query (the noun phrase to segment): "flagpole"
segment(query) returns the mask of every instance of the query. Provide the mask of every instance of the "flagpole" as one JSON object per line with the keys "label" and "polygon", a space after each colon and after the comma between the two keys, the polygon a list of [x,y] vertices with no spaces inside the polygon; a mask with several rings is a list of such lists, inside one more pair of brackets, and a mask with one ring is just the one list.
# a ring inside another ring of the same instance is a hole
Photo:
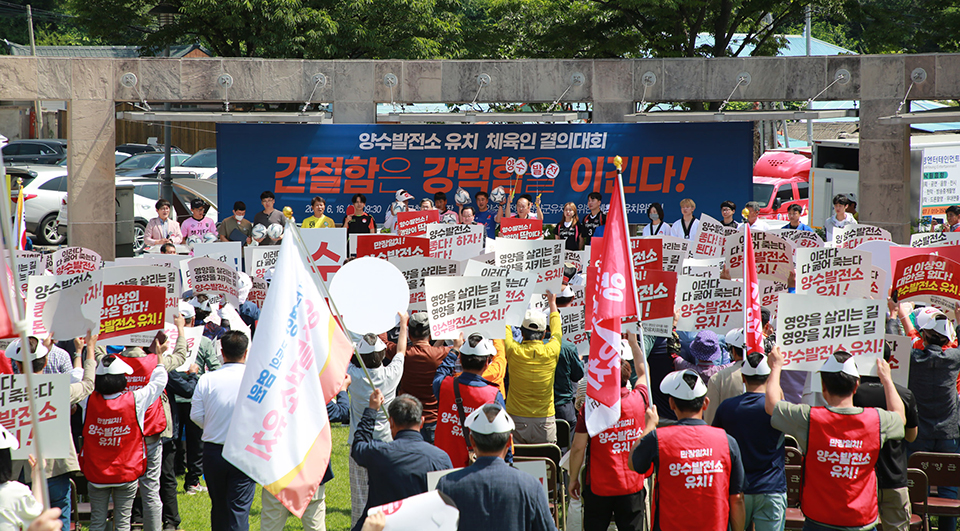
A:
{"label": "flagpole", "polygon": [[[330,295],[322,279],[314,261],[301,237],[300,230],[293,217],[293,210],[288,206],[283,208],[283,214],[288,219],[287,227],[293,229],[294,239],[301,254],[302,259],[308,263],[318,289],[328,302],[328,306],[332,311],[345,335],[349,336],[344,328],[342,316],[337,308],[334,300]],[[354,357],[358,362],[372,390],[377,389],[368,370],[359,354],[356,346],[352,342]],[[381,408],[384,413],[388,415],[385,404],[381,404]]]}
{"label": "flagpole", "polygon": [[[12,294],[7,287],[2,288],[4,301],[8,303],[7,308],[11,315],[11,322],[20,339],[20,351],[25,353],[30,351],[30,344],[28,339],[25,315],[25,304],[19,295],[19,286],[17,286],[17,267],[16,250],[11,234],[12,228],[10,224],[11,216],[9,202],[10,190],[2,157],[0,152],[0,195],[0,219],[0,227],[7,251],[7,259],[13,279],[13,286],[16,291]],[[23,366],[28,392],[28,404],[31,416],[31,430],[34,435],[33,440],[39,478],[32,478],[33,481],[39,481],[41,501],[45,510],[50,508],[49,493],[39,433],[39,422],[35,402],[31,363],[24,362]],[[24,355],[25,360],[29,357]]]}

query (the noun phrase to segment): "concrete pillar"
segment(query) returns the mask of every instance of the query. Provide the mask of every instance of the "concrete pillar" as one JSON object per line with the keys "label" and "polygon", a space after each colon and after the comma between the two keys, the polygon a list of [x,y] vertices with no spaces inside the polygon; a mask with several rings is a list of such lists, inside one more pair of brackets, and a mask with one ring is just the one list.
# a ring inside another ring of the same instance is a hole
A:
{"label": "concrete pillar", "polygon": [[68,104],[69,122],[67,132],[68,146],[69,244],[94,250],[105,260],[115,260],[115,165],[114,68],[110,60],[73,59],[72,64],[72,77],[71,98]]}
{"label": "concrete pillar", "polygon": [[898,60],[886,56],[862,58],[860,66],[861,76],[861,91],[858,212],[860,223],[878,226],[889,231],[894,241],[901,244],[909,243],[912,220],[916,217],[918,206],[910,203],[910,131],[908,125],[881,125],[876,118],[895,114],[904,92],[904,63],[902,57]]}
{"label": "concrete pillar", "polygon": [[615,123],[624,122],[624,115],[635,113],[634,88],[634,65],[633,61],[617,60],[595,60],[594,64],[593,99],[593,109],[592,118],[594,123]]}
{"label": "concrete pillar", "polygon": [[338,61],[334,66],[333,91],[334,95],[333,108],[333,118],[335,123],[358,124],[371,124],[376,122],[376,105],[374,98],[378,83],[375,78],[375,65],[373,61]]}

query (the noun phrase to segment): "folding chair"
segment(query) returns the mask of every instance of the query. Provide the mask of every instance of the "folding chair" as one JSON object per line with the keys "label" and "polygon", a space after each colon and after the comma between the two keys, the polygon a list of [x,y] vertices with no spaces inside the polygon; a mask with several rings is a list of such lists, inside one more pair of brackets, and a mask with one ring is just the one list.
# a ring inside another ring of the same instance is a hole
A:
{"label": "folding chair", "polygon": [[798,530],[802,530],[805,522],[805,518],[800,509],[800,494],[802,486],[803,478],[802,466],[794,465],[787,465],[785,469],[787,488],[787,503],[785,523],[785,529]]}
{"label": "folding chair", "polygon": [[789,466],[789,465],[798,466],[802,466],[803,462],[803,456],[802,452],[798,449],[794,447],[786,446],[785,449],[785,464]]}
{"label": "folding chair", "polygon": [[910,526],[911,530],[929,530],[929,520],[927,512],[927,502],[929,490],[929,482],[927,476],[922,470],[914,468],[908,468],[908,488],[912,514]]}
{"label": "folding chair", "polygon": [[566,448],[570,447],[572,440],[571,427],[568,421],[561,419],[556,419],[556,428],[558,445],[562,448]]}
{"label": "folding chair", "polygon": [[786,447],[790,447],[800,449],[800,445],[795,437],[791,435],[785,435],[784,438],[785,439],[784,443]]}
{"label": "folding chair", "polygon": [[563,490],[558,473],[559,469],[552,460],[546,457],[532,457],[515,455],[513,459],[517,462],[527,461],[530,462],[544,462],[546,468],[548,499],[551,513],[555,519],[555,524],[560,530],[565,526],[565,513],[564,509],[565,503],[565,499]]}
{"label": "folding chair", "polygon": [[[935,453],[931,452],[915,452],[909,457],[908,464],[909,468],[919,469],[924,472],[928,480],[929,487],[952,486],[960,486],[960,454]],[[952,499],[928,495],[926,503],[926,517],[932,516],[951,517],[960,517],[960,501]]]}

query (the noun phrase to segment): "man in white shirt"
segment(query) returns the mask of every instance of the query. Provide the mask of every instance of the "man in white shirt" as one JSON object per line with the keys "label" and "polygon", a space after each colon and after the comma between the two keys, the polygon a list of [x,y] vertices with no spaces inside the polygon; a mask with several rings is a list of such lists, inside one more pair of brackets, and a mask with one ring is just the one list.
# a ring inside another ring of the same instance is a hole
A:
{"label": "man in white shirt", "polygon": [[190,419],[202,428],[204,475],[211,500],[211,531],[247,531],[249,527],[249,513],[255,492],[256,482],[223,458],[222,454],[243,376],[249,341],[241,331],[228,331],[220,340],[224,363],[221,369],[203,374],[198,380],[192,401]]}
{"label": "man in white shirt", "polygon": [[697,204],[691,199],[685,197],[680,203],[682,217],[674,223],[671,229],[672,234],[678,237],[691,241],[696,241],[697,235],[699,231],[699,220],[693,216]]}
{"label": "man in white shirt", "polygon": [[848,205],[850,201],[847,195],[839,194],[833,198],[833,202],[835,214],[829,218],[824,222],[825,236],[825,242],[833,242],[835,229],[841,229],[849,225],[857,224],[856,219],[846,211]]}

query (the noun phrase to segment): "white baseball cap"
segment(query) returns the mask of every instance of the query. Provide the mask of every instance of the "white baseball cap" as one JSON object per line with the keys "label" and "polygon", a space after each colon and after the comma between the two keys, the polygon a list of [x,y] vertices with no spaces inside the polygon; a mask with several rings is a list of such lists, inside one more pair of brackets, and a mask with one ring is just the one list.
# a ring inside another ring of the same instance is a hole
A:
{"label": "white baseball cap", "polygon": [[[767,361],[767,357],[761,353],[751,353],[754,354],[759,354],[759,356],[748,356],[744,359],[741,369],[741,373],[746,376],[763,376],[771,374],[771,369]],[[755,359],[759,358],[758,364],[754,367],[750,362],[751,357]]]}
{"label": "white baseball cap", "polygon": [[[661,382],[660,387],[660,391],[665,394],[681,400],[692,400],[704,396],[707,392],[707,388],[698,374],[692,370],[686,369],[685,370],[670,372]],[[688,374],[696,377],[693,387],[682,378]]]}
{"label": "white baseball cap", "polygon": [[474,333],[470,335],[460,349],[460,354],[481,357],[495,356],[497,353],[496,349],[492,341],[488,339],[484,339],[481,334]]}
{"label": "white baseball cap", "polygon": [[545,331],[547,324],[547,319],[544,313],[536,309],[528,309],[525,314],[521,327],[540,332]]}
{"label": "white baseball cap", "polygon": [[730,330],[725,337],[725,341],[728,347],[735,347],[743,349],[746,345],[744,331],[743,327]]}
{"label": "white baseball cap", "polygon": [[28,355],[28,359],[23,359],[27,352],[22,352],[20,348],[21,343],[19,339],[17,339],[10,343],[5,353],[8,358],[12,360],[19,361],[23,363],[45,357],[48,353],[48,349],[44,346],[42,342],[38,340],[38,344],[36,350]]}
{"label": "white baseball cap", "polygon": [[400,188],[395,195],[396,201],[407,201],[415,198],[405,190]]}
{"label": "white baseball cap", "polygon": [[[121,374],[131,375],[134,371],[130,366],[119,357],[115,356],[106,356],[100,360],[96,369],[96,375]],[[104,362],[109,359],[113,359],[109,366],[105,365]]]}
{"label": "white baseball cap", "polygon": [[6,428],[0,427],[0,449],[4,449],[15,450],[19,449],[19,443],[18,439],[9,432]]}
{"label": "white baseball cap", "polygon": [[359,354],[369,354],[386,349],[386,346],[382,340],[376,335],[371,333],[363,336],[357,343],[357,349]]}
{"label": "white baseball cap", "polygon": [[[515,428],[514,422],[504,409],[497,404],[493,403],[488,403],[474,410],[466,419],[464,424],[466,428],[473,432],[487,435],[512,432]],[[490,421],[486,413],[488,410],[492,412],[496,411],[493,421]]]}
{"label": "white baseball cap", "polygon": [[849,357],[846,361],[841,363],[837,358],[835,353],[829,356],[819,370],[822,373],[845,373],[859,379],[860,375],[857,369],[855,360],[853,356]]}
{"label": "white baseball cap", "polygon": [[916,316],[917,327],[922,330],[931,330],[947,338],[951,338],[949,322],[947,317],[944,313],[933,307],[926,307],[919,311]]}
{"label": "white baseball cap", "polygon": [[186,301],[180,300],[178,304],[179,310],[180,315],[185,319],[187,319],[195,317],[195,312],[194,305]]}

